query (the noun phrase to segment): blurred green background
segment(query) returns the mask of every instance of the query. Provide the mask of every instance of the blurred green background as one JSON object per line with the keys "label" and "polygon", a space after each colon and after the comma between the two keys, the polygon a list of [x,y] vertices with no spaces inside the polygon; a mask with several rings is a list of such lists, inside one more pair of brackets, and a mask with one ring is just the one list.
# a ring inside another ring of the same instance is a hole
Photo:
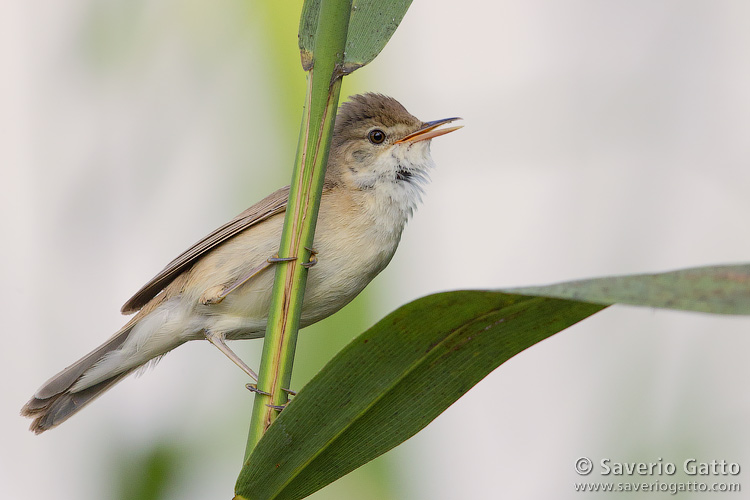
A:
{"label": "blurred green background", "polygon": [[[2,235],[0,306],[6,324],[0,358],[0,499],[230,499],[243,454],[251,402],[242,373],[206,342],[186,344],[141,377],[131,377],[60,428],[36,437],[17,411],[44,380],[97,345],[122,325],[119,306],[181,250],[290,179],[305,89],[296,40],[301,2],[86,0],[27,2],[12,0],[0,5],[0,128]],[[441,2],[415,2],[390,43],[373,63],[345,79],[341,97],[372,90],[394,96],[423,121],[461,115],[467,127],[432,144],[438,169],[392,263],[351,306],[300,334],[293,385],[298,388],[354,336],[399,305],[427,293],[458,288],[490,288],[748,260],[750,192],[750,3],[725,1],[556,2],[551,0]],[[572,468],[577,457],[645,462],[723,459],[750,466],[747,432],[748,319],[616,307],[533,348],[502,366],[414,439],[313,496],[328,499],[578,498],[572,483],[583,479]],[[234,344],[251,366],[258,366],[259,340]],[[657,495],[627,493],[606,498],[661,498]],[[725,498],[725,494],[682,494],[681,498]]]}

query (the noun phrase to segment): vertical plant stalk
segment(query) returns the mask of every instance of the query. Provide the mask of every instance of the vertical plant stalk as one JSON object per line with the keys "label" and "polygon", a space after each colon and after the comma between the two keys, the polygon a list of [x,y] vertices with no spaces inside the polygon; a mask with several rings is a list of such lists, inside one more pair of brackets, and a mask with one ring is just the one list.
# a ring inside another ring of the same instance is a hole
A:
{"label": "vertical plant stalk", "polygon": [[271,407],[287,404],[288,396],[284,389],[289,388],[308,269],[301,265],[309,261],[313,240],[340,91],[343,61],[352,0],[321,0],[318,14],[314,54],[302,52],[303,66],[307,73],[307,92],[302,125],[279,253],[279,257],[296,257],[296,260],[277,264],[273,293],[259,373],[258,388],[271,396],[256,393],[245,455],[245,461],[279,412]]}

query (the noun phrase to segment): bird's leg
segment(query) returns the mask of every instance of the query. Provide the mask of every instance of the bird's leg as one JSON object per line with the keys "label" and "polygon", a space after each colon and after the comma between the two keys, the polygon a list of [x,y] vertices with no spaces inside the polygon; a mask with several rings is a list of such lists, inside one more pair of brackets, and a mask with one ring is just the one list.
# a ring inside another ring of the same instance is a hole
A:
{"label": "bird's leg", "polygon": [[241,360],[228,346],[225,342],[225,338],[224,334],[213,332],[209,330],[205,330],[204,333],[206,339],[219,349],[223,353],[239,367],[255,381],[258,382],[258,375]]}
{"label": "bird's leg", "polygon": [[[229,294],[268,267],[273,264],[281,262],[286,262],[296,260],[296,257],[292,257],[282,258],[275,255],[252,269],[248,273],[232,283],[228,285],[221,285],[209,288],[203,292],[199,300],[204,305],[208,305],[220,303]],[[311,253],[311,258],[309,262],[301,264],[308,269],[317,263],[316,252],[312,249],[308,249]]]}
{"label": "bird's leg", "polygon": [[215,287],[211,287],[204,291],[199,300],[204,305],[216,304],[221,302],[227,295],[268,267],[273,263],[269,259],[250,270],[248,273],[229,285],[220,285]]}
{"label": "bird's leg", "polygon": [[[272,396],[270,393],[260,390],[257,386],[258,375],[243,362],[228,346],[225,342],[225,338],[223,334],[219,334],[206,330],[205,335],[206,339],[214,345],[231,360],[238,366],[256,382],[256,384],[246,384],[246,388],[250,391],[268,396]],[[285,389],[281,389],[295,396],[297,392]]]}
{"label": "bird's leg", "polygon": [[[276,255],[269,258],[263,263],[255,267],[247,274],[227,287],[222,287],[220,293],[209,296],[205,291],[200,300],[203,304],[212,304],[221,302],[227,295],[266,268],[272,264],[296,260],[296,257],[289,257],[283,258]],[[207,330],[205,330],[205,338],[215,346],[254,380],[257,382],[258,378],[257,374],[242,361],[226,344],[224,335]],[[272,395],[259,389],[256,384],[246,384],[246,388],[253,392],[269,396]],[[301,264],[308,268],[317,263],[316,253],[313,249],[308,249],[311,253],[311,260],[307,263]],[[296,395],[296,392],[289,389],[281,389],[291,395]],[[280,411],[284,407],[278,406],[271,406]]]}

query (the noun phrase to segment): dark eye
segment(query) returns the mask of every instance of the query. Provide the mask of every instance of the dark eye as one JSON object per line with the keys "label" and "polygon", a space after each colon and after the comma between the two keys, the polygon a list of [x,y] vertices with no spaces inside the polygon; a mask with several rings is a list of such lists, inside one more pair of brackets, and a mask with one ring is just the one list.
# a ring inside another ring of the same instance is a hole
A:
{"label": "dark eye", "polygon": [[379,144],[383,143],[386,137],[385,133],[379,129],[375,129],[369,132],[368,137],[371,143],[375,144]]}

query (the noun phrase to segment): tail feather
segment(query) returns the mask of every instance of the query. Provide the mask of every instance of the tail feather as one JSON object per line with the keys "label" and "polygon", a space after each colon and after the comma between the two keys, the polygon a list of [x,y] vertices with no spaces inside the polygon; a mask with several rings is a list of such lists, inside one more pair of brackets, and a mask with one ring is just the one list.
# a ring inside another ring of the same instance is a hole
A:
{"label": "tail feather", "polygon": [[34,397],[22,408],[21,415],[34,419],[30,427],[31,432],[39,434],[58,425],[66,420],[118,382],[131,373],[128,371],[113,377],[96,385],[75,393],[67,390],[48,399],[41,400]]}
{"label": "tail feather", "polygon": [[53,377],[44,384],[21,410],[21,415],[34,419],[29,429],[38,434],[58,425],[66,420],[111,387],[131,373],[135,368],[118,373],[103,381],[79,391],[73,392],[72,388],[85,372],[93,366],[107,354],[119,348],[126,340],[132,328],[132,322],[102,345]]}

